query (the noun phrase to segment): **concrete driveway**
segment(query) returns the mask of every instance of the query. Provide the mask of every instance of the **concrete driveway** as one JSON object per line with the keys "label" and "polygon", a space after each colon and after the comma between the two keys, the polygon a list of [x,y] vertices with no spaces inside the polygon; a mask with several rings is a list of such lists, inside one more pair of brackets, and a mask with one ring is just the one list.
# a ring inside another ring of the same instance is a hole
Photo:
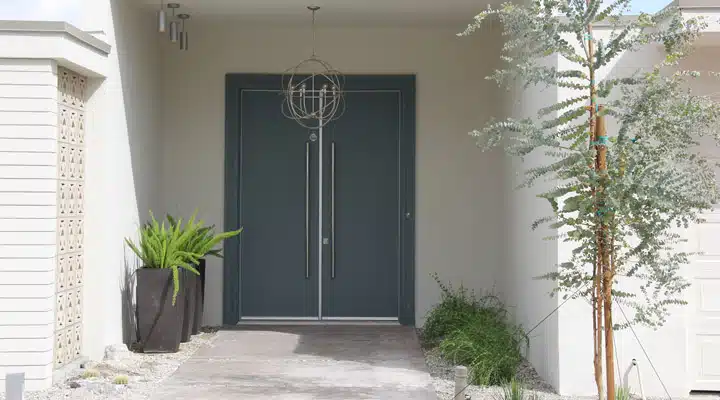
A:
{"label": "concrete driveway", "polygon": [[314,399],[332,399],[437,400],[414,329],[396,326],[285,326],[281,327],[253,326],[236,330],[220,331],[212,347],[202,348],[157,389],[153,400],[209,399],[218,400],[291,399],[295,400]]}

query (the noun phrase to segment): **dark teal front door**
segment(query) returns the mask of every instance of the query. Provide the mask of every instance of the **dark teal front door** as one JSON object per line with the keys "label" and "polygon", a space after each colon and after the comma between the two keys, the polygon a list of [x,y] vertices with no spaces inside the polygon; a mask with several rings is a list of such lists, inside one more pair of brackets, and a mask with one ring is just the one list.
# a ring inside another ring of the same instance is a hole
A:
{"label": "dark teal front door", "polygon": [[[327,191],[324,203],[328,205],[328,222],[324,229],[331,234],[329,245],[323,260],[323,275],[322,308],[324,317],[398,318],[399,234],[400,207],[399,200],[399,187],[400,97],[397,91],[356,91],[346,93],[347,110],[341,118],[328,125],[326,130],[329,164],[324,166]],[[333,202],[335,216],[333,229]]]}
{"label": "dark teal front door", "polygon": [[226,250],[225,278],[237,279],[237,290],[226,282],[226,308],[229,300],[228,291],[237,295],[237,319],[242,320],[265,319],[275,320],[292,319],[404,320],[412,309],[412,299],[408,300],[412,275],[408,234],[412,234],[412,158],[407,154],[409,146],[415,146],[407,133],[408,103],[401,90],[363,85],[370,78],[364,77],[345,91],[345,114],[320,130],[309,130],[282,115],[279,79],[274,82],[261,75],[263,83],[238,88],[236,107],[237,121],[237,187],[230,184],[227,189],[238,194],[226,207],[237,207],[237,211],[230,213],[244,229],[237,252]]}

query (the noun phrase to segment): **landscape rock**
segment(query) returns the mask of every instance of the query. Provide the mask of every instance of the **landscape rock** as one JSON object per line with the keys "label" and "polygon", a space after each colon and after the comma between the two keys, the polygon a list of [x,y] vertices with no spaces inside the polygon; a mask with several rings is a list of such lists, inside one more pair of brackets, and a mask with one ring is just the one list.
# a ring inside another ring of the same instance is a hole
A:
{"label": "landscape rock", "polygon": [[[201,347],[210,346],[215,334],[204,333],[193,337],[189,342],[181,344],[179,352],[164,354],[146,354],[129,352],[126,346],[109,346],[106,350],[106,360],[98,363],[86,363],[85,369],[78,368],[75,373],[47,390],[26,393],[23,400],[148,400],[163,381],[175,372],[177,368]],[[130,383],[126,385],[115,384],[114,379],[119,375],[125,375],[130,377]],[[97,371],[97,376],[84,379],[80,376],[89,369]],[[4,393],[0,393],[0,400],[6,399]]]}
{"label": "landscape rock", "polygon": [[130,357],[130,352],[125,344],[113,344],[115,345],[110,345],[105,348],[105,353],[104,360],[109,361],[121,361],[129,357]]}

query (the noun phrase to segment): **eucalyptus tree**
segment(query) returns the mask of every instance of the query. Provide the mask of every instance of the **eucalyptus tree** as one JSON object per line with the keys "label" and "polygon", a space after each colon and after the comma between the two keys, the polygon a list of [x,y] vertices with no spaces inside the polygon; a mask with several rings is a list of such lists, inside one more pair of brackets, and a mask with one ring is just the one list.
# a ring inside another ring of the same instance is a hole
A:
{"label": "eucalyptus tree", "polygon": [[[505,41],[501,57],[507,65],[487,77],[502,86],[530,89],[536,86],[553,88],[569,94],[539,110],[533,117],[494,120],[481,129],[470,132],[484,150],[502,146],[510,155],[523,158],[534,152],[543,152],[546,164],[526,169],[522,187],[531,187],[541,179],[553,182],[553,188],[537,195],[550,203],[552,214],[533,223],[532,229],[546,223],[559,233],[553,237],[573,244],[572,256],[558,265],[556,271],[543,277],[558,282],[552,293],[574,298],[584,297],[592,304],[593,324],[594,369],[599,398],[604,398],[602,354],[605,358],[607,399],[615,399],[613,331],[633,324],[661,327],[672,305],[684,304],[683,291],[690,285],[679,272],[692,256],[677,245],[684,240],[681,230],[701,221],[702,213],[719,201],[714,172],[715,165],[697,152],[702,136],[718,139],[719,105],[710,97],[693,94],[689,83],[704,73],[682,69],[680,61],[689,54],[705,25],[702,20],[684,18],[678,9],[668,8],[656,14],[626,17],[632,0],[616,0],[604,5],[602,0],[530,0],[524,5],[509,3],[481,12],[460,36],[470,35],[490,19],[501,22]],[[666,55],[661,62],[628,74],[599,79],[599,74],[627,56],[648,46],[663,46]],[[613,302],[633,308],[630,319],[621,325],[613,322]],[[549,56],[571,65],[563,70],[546,62]],[[602,36],[593,27],[601,23],[611,28]]]}

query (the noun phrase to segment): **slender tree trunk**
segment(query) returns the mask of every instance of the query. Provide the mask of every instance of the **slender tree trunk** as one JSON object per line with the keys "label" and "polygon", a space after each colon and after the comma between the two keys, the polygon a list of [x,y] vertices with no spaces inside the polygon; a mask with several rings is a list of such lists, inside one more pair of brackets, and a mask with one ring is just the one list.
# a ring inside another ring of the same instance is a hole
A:
{"label": "slender tree trunk", "polygon": [[[593,357],[593,361],[595,377],[599,400],[604,400],[604,395],[602,377],[603,373],[601,359],[603,338],[602,340],[602,327],[603,315],[601,282],[602,270],[602,257],[600,256],[603,252],[601,230],[598,229],[596,240],[597,251],[593,273],[592,305],[593,311],[593,344],[594,348]],[[595,83],[595,71],[593,67],[590,67],[589,75],[591,85],[591,103],[589,108],[590,116],[589,127],[590,135],[590,147],[596,147],[597,137],[597,89]],[[592,38],[593,31],[592,26],[588,26],[588,61],[592,64],[594,57],[594,42]],[[597,156],[595,164],[589,166],[598,170]],[[588,7],[590,6],[592,0],[586,0]],[[593,189],[593,195],[597,194],[595,189]]]}
{"label": "slender tree trunk", "polygon": [[[610,212],[604,199],[604,183],[607,178],[607,148],[606,144],[607,136],[604,115],[598,115],[595,135],[599,138],[596,143],[598,171],[601,177],[601,185],[599,190],[601,213],[600,233],[601,233],[600,262],[602,277],[602,294],[605,342],[606,378],[607,400],[615,400],[614,351],[612,312],[612,298],[613,270],[611,266],[611,233],[606,222],[605,214]],[[599,106],[597,111],[602,112],[603,108]]]}
{"label": "slender tree trunk", "polygon": [[601,265],[600,259],[598,256],[595,268],[594,292],[592,308],[593,308],[594,357],[595,379],[598,392],[598,396],[600,400],[604,400],[604,387],[602,379],[603,377],[603,371],[601,359],[603,346],[603,335],[601,334],[603,318],[602,295],[600,275]]}
{"label": "slender tree trunk", "polygon": [[605,330],[605,350],[607,382],[607,392],[608,400],[615,400],[614,349],[612,311],[612,300],[611,296],[613,279],[610,269],[608,267],[604,277],[604,308]]}

